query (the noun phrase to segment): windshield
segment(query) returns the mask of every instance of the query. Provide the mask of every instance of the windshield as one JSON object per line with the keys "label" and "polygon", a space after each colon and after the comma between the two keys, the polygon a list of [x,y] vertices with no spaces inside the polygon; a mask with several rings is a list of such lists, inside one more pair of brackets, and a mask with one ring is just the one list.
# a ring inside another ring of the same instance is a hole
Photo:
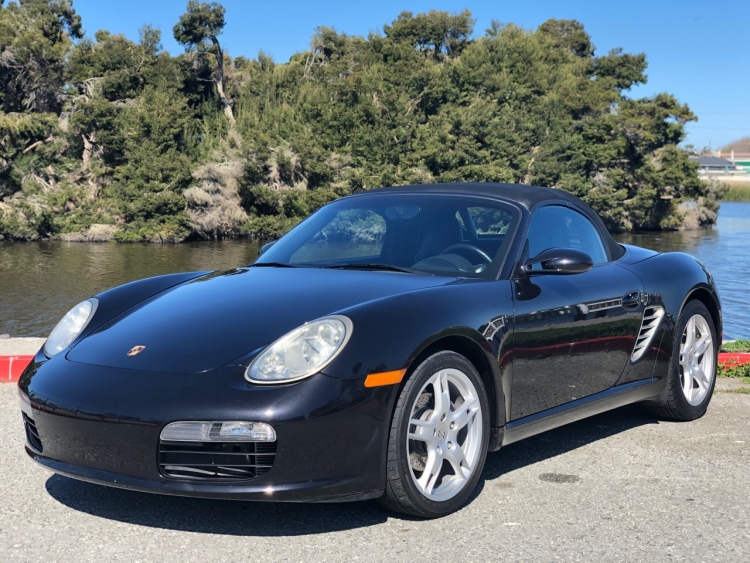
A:
{"label": "windshield", "polygon": [[256,265],[271,264],[303,267],[387,270],[414,273],[491,279],[496,275],[503,261],[518,219],[518,211],[510,205],[477,197],[453,195],[381,193],[341,199],[320,209],[279,240],[256,261]]}

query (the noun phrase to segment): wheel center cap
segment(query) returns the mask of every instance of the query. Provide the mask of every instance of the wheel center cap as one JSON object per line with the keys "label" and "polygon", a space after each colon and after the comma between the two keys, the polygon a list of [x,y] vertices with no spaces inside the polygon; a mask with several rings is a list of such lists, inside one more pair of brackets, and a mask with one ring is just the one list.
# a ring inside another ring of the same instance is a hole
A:
{"label": "wheel center cap", "polygon": [[438,427],[436,434],[437,438],[440,440],[444,440],[446,436],[447,433],[445,427],[440,426],[442,427]]}

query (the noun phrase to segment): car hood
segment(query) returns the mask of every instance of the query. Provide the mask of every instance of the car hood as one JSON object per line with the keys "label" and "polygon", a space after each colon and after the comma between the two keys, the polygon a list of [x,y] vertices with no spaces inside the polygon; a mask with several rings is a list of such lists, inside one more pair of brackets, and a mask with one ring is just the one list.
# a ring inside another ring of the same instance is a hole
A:
{"label": "car hood", "polygon": [[[261,268],[246,268],[210,274],[180,285],[142,302],[111,320],[75,346],[67,355],[69,361],[119,368],[172,373],[197,373],[207,371],[239,359],[269,344],[291,330],[307,322],[365,302],[402,293],[455,282],[455,278],[387,272],[265,267]],[[145,347],[138,354],[128,356],[128,352],[136,346]]]}

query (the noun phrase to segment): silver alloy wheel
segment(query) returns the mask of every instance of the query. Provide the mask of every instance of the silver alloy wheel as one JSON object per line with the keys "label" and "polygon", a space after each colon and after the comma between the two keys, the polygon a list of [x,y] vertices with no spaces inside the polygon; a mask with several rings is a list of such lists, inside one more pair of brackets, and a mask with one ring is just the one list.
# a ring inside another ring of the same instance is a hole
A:
{"label": "silver alloy wheel", "polygon": [[410,473],[417,488],[424,496],[433,501],[446,501],[458,494],[464,488],[474,471],[481,455],[482,433],[482,411],[477,390],[467,375],[457,369],[449,368],[438,371],[425,383],[412,406],[407,433]]}
{"label": "silver alloy wheel", "polygon": [[700,313],[689,318],[682,336],[679,359],[681,388],[686,399],[690,405],[697,406],[703,402],[706,396],[710,392],[715,374],[715,356],[711,330],[705,318]]}

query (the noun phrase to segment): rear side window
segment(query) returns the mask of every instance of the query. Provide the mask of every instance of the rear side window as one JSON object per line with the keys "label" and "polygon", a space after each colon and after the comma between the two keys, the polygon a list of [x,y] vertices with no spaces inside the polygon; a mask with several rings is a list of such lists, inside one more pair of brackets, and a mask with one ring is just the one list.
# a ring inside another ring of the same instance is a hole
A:
{"label": "rear side window", "polygon": [[529,250],[529,256],[532,257],[549,248],[573,248],[587,253],[592,259],[594,264],[599,264],[607,262],[608,258],[600,236],[596,228],[586,216],[570,208],[554,205],[540,208],[534,212],[528,234],[527,239]]}

